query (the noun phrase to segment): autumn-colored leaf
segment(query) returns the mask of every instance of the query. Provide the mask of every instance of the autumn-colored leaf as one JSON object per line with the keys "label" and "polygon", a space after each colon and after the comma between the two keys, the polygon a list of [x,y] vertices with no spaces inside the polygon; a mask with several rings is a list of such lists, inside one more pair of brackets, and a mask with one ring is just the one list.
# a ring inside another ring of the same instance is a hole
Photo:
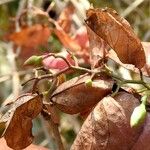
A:
{"label": "autumn-colored leaf", "polygon": [[[146,58],[146,63],[144,67],[143,66],[142,71],[143,75],[148,76],[150,76],[150,58],[149,60],[150,56],[150,42],[142,42],[142,46],[143,46]],[[127,69],[131,71],[139,74],[139,70],[132,65],[130,64],[124,64],[120,61],[115,52],[111,49],[109,52],[108,56],[111,60],[112,58],[112,61],[116,61],[113,63],[118,63],[118,65],[122,66]]]}
{"label": "autumn-colored leaf", "polygon": [[149,76],[150,76],[150,42],[142,42],[143,47],[145,52],[146,59],[146,63],[144,67],[142,69],[143,73]]}
{"label": "autumn-colored leaf", "polygon": [[61,13],[57,21],[58,23],[66,33],[69,33],[71,28],[72,22],[72,17],[74,13],[75,8],[74,7],[72,4],[73,3],[68,3],[68,4]]}
{"label": "autumn-colored leaf", "polygon": [[42,108],[42,100],[41,96],[37,95],[38,94],[33,95],[29,93],[21,96],[16,100],[12,106],[12,109],[7,112],[1,119],[1,122],[6,122],[6,128],[3,134],[8,146],[16,150],[20,150],[26,147],[31,144],[33,139],[32,132],[32,120],[41,112]]}
{"label": "autumn-colored leaf", "polygon": [[89,41],[86,28],[85,26],[81,26],[76,32],[74,38],[75,41],[80,45],[82,49],[88,49],[89,45]]}
{"label": "autumn-colored leaf", "polygon": [[105,59],[107,52],[108,54],[107,49],[109,48],[105,41],[96,34],[94,33],[96,32],[92,31],[90,27],[86,26],[87,27],[87,31],[89,39],[89,47],[90,59],[91,67],[93,68],[97,67],[99,61]]}
{"label": "autumn-colored leaf", "polygon": [[149,136],[150,132],[150,114],[148,113],[146,122],[145,123],[143,131],[140,136],[139,138],[132,149],[133,150],[149,150],[150,146],[150,140]]}
{"label": "autumn-colored leaf", "polygon": [[104,9],[89,9],[87,12],[87,18],[86,22],[89,27],[99,36],[105,41],[106,41],[111,48],[116,52],[120,60],[124,63],[132,64],[136,66],[138,68],[142,68],[146,62],[145,57],[144,51],[142,46],[141,42],[135,34],[133,30],[129,24],[125,19],[118,15],[116,11],[112,9],[108,8]]}
{"label": "autumn-colored leaf", "polygon": [[64,112],[70,114],[75,114],[80,112],[84,112],[95,105],[98,101],[111,92],[112,86],[113,86],[113,82],[110,78],[104,77],[93,80],[92,85],[93,86],[86,86],[85,81],[91,77],[88,75],[81,75],[83,76],[76,77],[60,85],[54,92],[51,98],[51,99],[56,106],[57,107]]}
{"label": "autumn-colored leaf", "polygon": [[89,50],[88,52],[89,48],[89,41],[86,28],[85,26],[81,26],[76,32],[74,36],[73,37],[74,40],[80,45],[81,49],[80,51],[75,52],[76,56],[80,57],[79,58],[79,63],[80,61],[80,60],[85,64],[90,64],[89,61],[90,63],[89,58]]}
{"label": "autumn-colored leaf", "polygon": [[57,27],[58,28],[54,29],[54,32],[59,39],[61,43],[62,43],[64,47],[69,49],[70,50],[74,52],[79,51],[81,48],[79,44],[71,37],[61,28]]}
{"label": "autumn-colored leaf", "polygon": [[[32,144],[31,145],[24,149],[25,150],[48,150],[48,149],[43,147]],[[0,150],[12,150],[12,149],[8,147],[4,138],[1,138],[0,141]],[[50,150],[50,149],[49,148],[49,150]]]}
{"label": "autumn-colored leaf", "polygon": [[22,28],[20,32],[18,32],[14,33],[9,36],[8,39],[14,42],[16,45],[25,47],[30,48],[36,48],[41,45],[43,45],[47,42],[49,37],[51,33],[51,31],[47,26],[43,26],[39,24],[37,24],[30,27],[27,27],[23,29]]}
{"label": "autumn-colored leaf", "polygon": [[144,50],[146,58],[146,64],[149,65],[150,65],[150,58],[149,60],[150,56],[150,42],[142,42],[142,43]]}
{"label": "autumn-colored leaf", "polygon": [[99,102],[94,109],[90,114],[84,123],[75,140],[71,148],[71,150],[77,150],[81,149],[92,150],[96,149],[111,150],[127,150],[132,149],[132,148],[138,139],[142,130],[142,126],[141,126],[137,129],[132,129],[130,126],[130,117],[134,108],[138,105],[139,105],[139,102],[137,98],[136,98],[131,94],[129,94],[125,92],[121,92],[113,98],[109,96],[106,97]]}

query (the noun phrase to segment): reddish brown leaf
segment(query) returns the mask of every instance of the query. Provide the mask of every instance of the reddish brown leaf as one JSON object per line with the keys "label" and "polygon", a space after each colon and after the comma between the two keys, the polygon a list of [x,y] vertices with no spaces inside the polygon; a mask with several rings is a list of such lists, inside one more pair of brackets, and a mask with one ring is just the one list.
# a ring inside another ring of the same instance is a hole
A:
{"label": "reddish brown leaf", "polygon": [[146,75],[150,76],[150,42],[142,42],[143,47],[145,52],[146,59],[146,63],[144,67],[145,68],[142,68],[143,73]]}
{"label": "reddish brown leaf", "polygon": [[116,11],[112,9],[108,8],[106,9],[89,9],[87,12],[87,24],[93,31],[110,45],[114,50],[117,54],[119,58],[123,63],[127,63],[135,65],[138,68],[142,68],[146,62],[145,57],[144,51],[141,43],[137,36],[135,34],[128,22],[125,19],[118,15]]}
{"label": "reddish brown leaf", "polygon": [[93,68],[97,67],[99,61],[105,59],[107,52],[108,54],[107,49],[109,48],[105,41],[92,31],[91,28],[90,29],[87,25],[87,29],[89,40],[89,49],[90,57],[91,67]]}
{"label": "reddish brown leaf", "polygon": [[76,42],[80,45],[82,49],[88,49],[89,45],[89,41],[86,28],[85,26],[81,26],[76,32],[74,38]]}
{"label": "reddish brown leaf", "polygon": [[[12,149],[8,147],[4,138],[1,138],[0,141],[0,150],[12,150]],[[24,149],[25,150],[48,150],[48,149],[43,147],[31,144],[31,145]],[[50,149],[49,148],[49,150],[50,150]]]}
{"label": "reddish brown leaf", "polygon": [[150,137],[149,139],[150,131],[150,114],[148,113],[146,122],[145,123],[143,131],[140,136],[136,143],[132,149],[133,150],[149,150],[150,146]]}
{"label": "reddish brown leaf", "polygon": [[16,45],[30,48],[36,48],[41,45],[44,45],[47,41],[51,33],[50,29],[48,27],[40,25],[41,24],[37,24],[35,25],[34,25],[30,27],[25,28],[23,29],[19,32],[14,33],[9,36],[9,40],[13,41]]}
{"label": "reddish brown leaf", "polygon": [[57,21],[58,23],[67,34],[69,31],[70,31],[72,22],[72,17],[74,13],[75,8],[74,7],[72,4],[73,3],[68,3],[68,4],[61,13]]}
{"label": "reddish brown leaf", "polygon": [[59,39],[61,43],[62,43],[65,48],[67,48],[72,51],[75,52],[81,49],[81,48],[77,42],[72,38],[61,28],[57,27],[58,28],[54,29],[54,32]]}
{"label": "reddish brown leaf", "polygon": [[33,139],[32,132],[32,120],[41,112],[42,106],[42,101],[41,96],[37,95],[27,94],[18,98],[16,102],[13,104],[12,109],[5,114],[1,119],[1,122],[6,122],[6,127],[5,131],[3,135],[6,140],[8,146],[16,150],[20,150],[26,147],[31,144]]}
{"label": "reddish brown leaf", "polygon": [[94,106],[99,100],[105,96],[110,93],[113,85],[113,81],[112,80],[107,78],[103,78],[95,79],[93,82],[91,87],[85,85],[85,81],[91,77],[87,75],[83,75],[72,79],[60,85],[53,94],[51,99],[56,106],[57,107],[64,112],[70,114],[75,114],[81,112],[83,112]]}
{"label": "reddish brown leaf", "polygon": [[142,42],[143,47],[145,52],[146,60],[146,64],[149,65],[150,65],[150,42]]}
{"label": "reddish brown leaf", "polygon": [[80,150],[78,149],[94,150],[98,149],[103,150],[127,150],[131,149],[137,140],[142,130],[142,126],[137,129],[132,129],[130,126],[130,117],[134,108],[138,105],[139,105],[139,102],[137,98],[136,98],[131,94],[129,94],[125,92],[119,92],[118,95],[113,98],[109,96],[101,100],[94,109],[88,117],[84,123],[73,144],[71,148],[71,150]]}
{"label": "reddish brown leaf", "polygon": [[[134,66],[130,64],[124,64],[120,61],[115,52],[111,49],[108,54],[109,59],[107,60],[111,61],[118,66],[122,67],[121,66],[129,70],[130,72],[131,73],[137,76],[138,76],[139,72],[138,68],[137,68]],[[150,42],[142,42],[142,43],[144,50],[146,58],[146,63],[144,67],[142,68],[142,72],[144,76],[150,76],[150,60],[149,62],[150,58],[149,60],[150,56]]]}

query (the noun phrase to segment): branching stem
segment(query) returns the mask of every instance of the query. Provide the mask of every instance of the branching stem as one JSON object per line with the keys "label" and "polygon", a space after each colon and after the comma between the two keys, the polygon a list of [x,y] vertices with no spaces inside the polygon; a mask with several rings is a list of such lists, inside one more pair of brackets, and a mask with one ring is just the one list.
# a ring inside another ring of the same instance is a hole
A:
{"label": "branching stem", "polygon": [[33,80],[35,80],[34,87],[35,88],[39,81],[45,79],[53,79],[64,73],[65,73],[70,70],[76,71],[80,71],[91,74],[98,75],[102,74],[102,73],[107,75],[111,77],[116,80],[119,80],[121,84],[122,85],[131,83],[129,84],[138,84],[142,85],[148,90],[150,90],[150,86],[145,83],[143,79],[142,74],[140,74],[141,76],[141,80],[127,80],[113,73],[113,71],[112,71],[105,65],[100,71],[98,70],[93,70],[85,68],[78,66],[74,66],[71,64],[70,63],[66,58],[57,54],[49,54],[44,57],[44,59],[48,57],[52,56],[56,58],[60,58],[64,60],[68,66],[68,67],[54,74],[48,74],[37,77],[32,78],[22,84],[22,86],[23,86],[29,82]]}

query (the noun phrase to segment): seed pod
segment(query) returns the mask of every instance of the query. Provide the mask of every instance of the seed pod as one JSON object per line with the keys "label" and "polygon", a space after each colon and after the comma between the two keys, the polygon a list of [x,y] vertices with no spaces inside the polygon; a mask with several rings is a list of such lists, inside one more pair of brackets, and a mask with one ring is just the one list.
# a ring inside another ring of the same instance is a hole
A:
{"label": "seed pod", "polygon": [[92,80],[91,79],[87,79],[85,82],[86,86],[91,87],[92,87]]}
{"label": "seed pod", "polygon": [[141,100],[142,100],[142,102],[139,106],[135,108],[131,116],[130,122],[130,126],[132,127],[136,127],[142,124],[144,121],[146,117],[147,112],[146,114],[146,108],[145,103],[146,105],[147,96],[143,96]]}
{"label": "seed pod", "polygon": [[87,110],[92,107],[100,100],[105,96],[111,92],[113,84],[113,80],[109,78],[105,77],[102,77],[98,79],[93,80],[92,85],[93,86],[86,86],[85,82],[91,77],[88,75],[83,75],[78,77],[77,77],[70,80],[62,84],[56,89],[52,95],[51,100],[56,106],[59,109],[64,112],[70,114],[74,114],[82,112]]}

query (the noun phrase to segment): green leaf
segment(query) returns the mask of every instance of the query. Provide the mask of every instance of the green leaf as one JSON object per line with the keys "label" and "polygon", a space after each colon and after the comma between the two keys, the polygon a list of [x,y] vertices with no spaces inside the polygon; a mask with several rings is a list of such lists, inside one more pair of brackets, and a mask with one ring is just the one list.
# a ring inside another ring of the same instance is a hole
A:
{"label": "green leaf", "polygon": [[41,64],[42,60],[42,56],[36,56],[34,55],[32,56],[25,61],[24,64],[25,65],[36,65],[37,66]]}

